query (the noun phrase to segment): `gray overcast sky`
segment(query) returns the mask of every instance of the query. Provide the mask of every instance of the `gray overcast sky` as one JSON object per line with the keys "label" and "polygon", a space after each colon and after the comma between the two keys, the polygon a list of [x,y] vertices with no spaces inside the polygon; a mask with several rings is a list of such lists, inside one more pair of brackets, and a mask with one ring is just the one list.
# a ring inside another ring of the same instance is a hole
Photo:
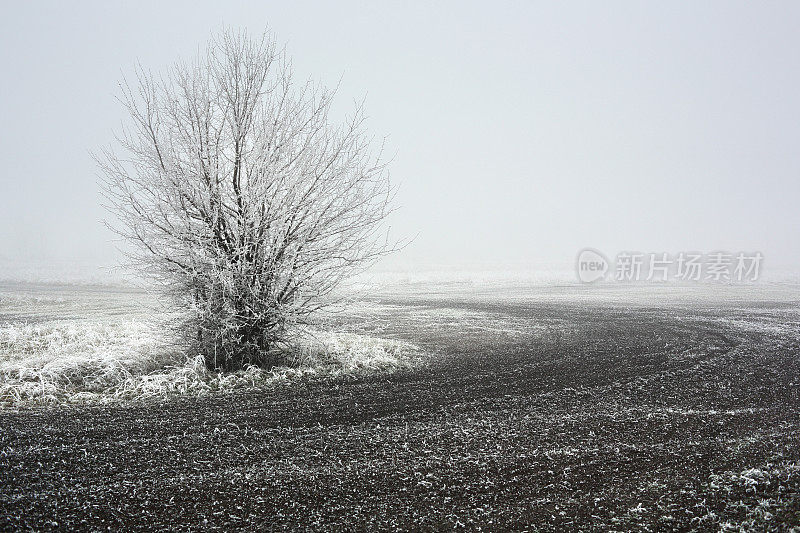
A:
{"label": "gray overcast sky", "polygon": [[612,254],[622,250],[678,252],[684,250],[762,251],[771,263],[800,267],[800,211],[797,207],[800,185],[800,2],[691,2],[561,3],[527,2],[438,3],[270,2],[15,2],[5,1],[0,26],[0,160],[0,261],[78,261],[108,265],[117,257],[109,232],[100,224],[104,216],[90,151],[110,140],[124,113],[114,98],[117,81],[137,61],[156,70],[197,50],[223,24],[260,33],[267,27],[287,46],[298,73],[333,85],[343,76],[339,97],[344,106],[365,94],[373,132],[389,136],[393,178],[400,186],[400,210],[392,223],[397,234],[418,237],[386,265],[414,269],[437,265],[533,264],[543,261],[570,262],[581,247],[592,246]]}

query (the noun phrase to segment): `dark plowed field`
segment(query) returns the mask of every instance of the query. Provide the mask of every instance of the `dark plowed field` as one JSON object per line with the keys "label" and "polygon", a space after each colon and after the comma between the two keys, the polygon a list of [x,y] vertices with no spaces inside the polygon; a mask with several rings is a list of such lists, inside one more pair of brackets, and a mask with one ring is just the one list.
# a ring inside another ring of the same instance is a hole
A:
{"label": "dark plowed field", "polygon": [[749,308],[645,307],[528,303],[482,304],[440,300],[384,302],[369,312],[368,332],[414,341],[429,352],[428,363],[417,371],[379,377],[332,381],[307,381],[249,393],[110,407],[77,407],[0,412],[0,526],[4,529],[278,529],[298,527],[317,529],[582,529],[717,530],[726,526],[781,530],[800,524],[800,329],[795,306],[763,305]]}

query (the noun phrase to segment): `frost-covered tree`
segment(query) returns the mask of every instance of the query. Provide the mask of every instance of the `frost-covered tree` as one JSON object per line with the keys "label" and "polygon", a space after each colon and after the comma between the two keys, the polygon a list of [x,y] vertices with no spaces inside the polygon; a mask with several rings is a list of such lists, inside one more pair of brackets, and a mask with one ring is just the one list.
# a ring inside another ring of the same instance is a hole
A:
{"label": "frost-covered tree", "polygon": [[234,370],[249,364],[277,365],[291,327],[331,302],[331,293],[338,284],[389,250],[382,225],[390,211],[391,189],[379,149],[365,131],[362,107],[357,104],[352,115],[336,124],[329,116],[334,92],[312,82],[295,83],[290,61],[269,36],[254,40],[244,33],[223,31],[191,62],[179,62],[159,76],[137,68],[136,83],[122,82],[122,101],[131,118],[118,137],[118,148],[110,147],[97,156],[109,205],[119,219],[111,226],[135,245],[130,258],[141,271],[155,279],[163,292],[188,311],[184,332],[211,368]]}

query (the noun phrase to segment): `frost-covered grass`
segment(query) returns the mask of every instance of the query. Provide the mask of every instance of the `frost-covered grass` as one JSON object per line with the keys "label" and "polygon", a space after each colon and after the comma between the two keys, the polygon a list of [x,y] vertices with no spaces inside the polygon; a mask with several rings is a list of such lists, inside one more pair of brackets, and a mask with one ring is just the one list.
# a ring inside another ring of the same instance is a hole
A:
{"label": "frost-covered grass", "polygon": [[417,348],[407,343],[342,332],[319,332],[300,336],[288,355],[294,364],[269,370],[253,367],[234,373],[209,372],[204,366],[202,357],[187,358],[181,349],[170,345],[154,331],[142,323],[114,324],[92,323],[78,325],[63,323],[54,325],[0,325],[0,350],[4,354],[0,367],[0,405],[11,406],[110,401],[173,394],[199,394],[267,386],[273,383],[305,377],[333,377],[345,374],[363,374],[373,372],[390,372],[413,365],[418,358]]}
{"label": "frost-covered grass", "polygon": [[0,293],[0,406],[11,407],[96,402],[101,403],[174,394],[203,394],[261,387],[302,378],[319,378],[393,371],[419,363],[419,353],[416,347],[408,343],[341,331],[306,331],[298,334],[287,354],[288,366],[267,370],[253,367],[234,373],[220,373],[207,370],[201,357],[187,357],[186,350],[170,341],[169,328],[164,326],[167,317],[156,314],[131,295],[99,294],[84,291],[74,294],[36,294]]}
{"label": "frost-covered grass", "polygon": [[749,468],[739,472],[731,471],[720,474],[712,474],[709,479],[709,487],[719,494],[724,495],[725,509],[730,519],[721,522],[715,513],[709,513],[705,525],[712,525],[722,531],[732,531],[777,530],[783,527],[792,532],[800,529],[796,526],[789,529],[787,521],[797,522],[797,515],[789,517],[792,507],[796,508],[799,502],[796,489],[800,475],[800,463],[784,461],[778,464],[766,465],[760,468]]}

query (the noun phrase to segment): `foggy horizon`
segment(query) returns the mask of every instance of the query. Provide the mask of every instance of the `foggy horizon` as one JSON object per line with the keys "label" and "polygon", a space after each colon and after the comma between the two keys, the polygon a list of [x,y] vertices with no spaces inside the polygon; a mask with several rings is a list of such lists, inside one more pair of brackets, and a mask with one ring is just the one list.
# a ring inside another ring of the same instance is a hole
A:
{"label": "foggy horizon", "polygon": [[398,186],[397,212],[391,219],[392,235],[413,241],[374,268],[391,271],[571,268],[578,251],[589,246],[612,256],[620,252],[763,252],[766,268],[800,270],[800,213],[794,204],[798,196],[800,108],[796,94],[800,76],[796,28],[800,7],[789,3],[760,6],[727,2],[654,6],[630,3],[557,5],[510,3],[492,9],[477,3],[377,7],[356,2],[333,6],[306,3],[228,6],[148,3],[127,6],[95,2],[72,5],[54,3],[8,4],[2,26],[0,68],[6,81],[1,114],[4,124],[0,154],[7,163],[0,179],[0,279],[37,269],[110,267],[120,261],[113,236],[101,223],[106,218],[91,152],[109,144],[126,114],[115,98],[119,81],[139,63],[156,73],[179,59],[189,59],[221,24],[257,35],[267,30],[286,46],[300,80],[307,77],[339,88],[336,107],[344,112],[365,95],[369,130],[379,137],[386,136],[392,182]]}

